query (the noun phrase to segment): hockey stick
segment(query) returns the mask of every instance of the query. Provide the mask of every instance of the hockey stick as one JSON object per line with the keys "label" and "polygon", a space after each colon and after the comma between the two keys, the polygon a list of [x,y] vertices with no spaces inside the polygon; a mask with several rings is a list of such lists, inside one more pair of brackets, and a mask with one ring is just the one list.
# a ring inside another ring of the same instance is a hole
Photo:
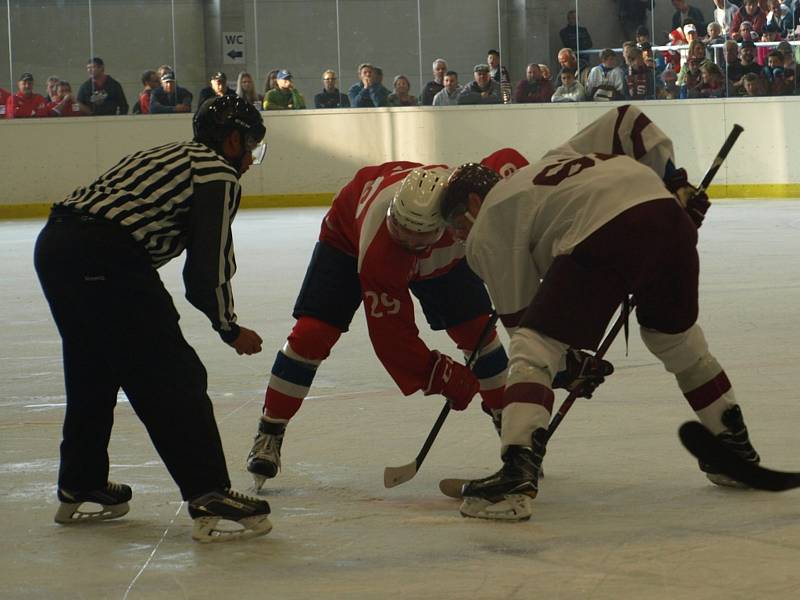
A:
{"label": "hockey stick", "polygon": [[743,459],[730,450],[702,424],[696,421],[689,421],[680,426],[678,433],[681,441],[688,451],[699,460],[712,466],[729,477],[754,489],[776,492],[790,490],[800,487],[800,472],[787,472],[768,469]]}
{"label": "hockey stick", "polygon": [[[446,401],[438,417],[426,439],[420,451],[413,462],[399,467],[384,467],[384,484],[387,489],[406,482],[413,478],[416,474],[433,444],[450,411],[450,402]],[[474,350],[466,362],[466,367],[470,369],[478,356],[485,341],[498,319],[497,311],[492,311],[490,317],[480,335]]]}
{"label": "hockey stick", "polygon": [[[709,167],[695,193],[699,194],[705,192],[712,181],[740,135],[744,130],[742,126],[735,124]],[[608,333],[595,354],[596,358],[602,358],[605,353],[626,321],[628,315],[624,313],[624,304],[623,311]],[[548,427],[548,439],[552,436],[577,398],[576,392],[571,392],[559,409],[558,413],[552,419]],[[629,311],[635,307],[635,299],[631,298],[628,305]]]}
{"label": "hockey stick", "polygon": [[[599,359],[603,357],[626,322],[635,305],[635,298],[630,297],[627,304],[623,303],[620,314],[602,341],[594,357]],[[550,439],[578,397],[578,391],[571,391],[555,415],[550,422],[548,428],[548,440]],[[628,309],[626,313],[625,307]]]}

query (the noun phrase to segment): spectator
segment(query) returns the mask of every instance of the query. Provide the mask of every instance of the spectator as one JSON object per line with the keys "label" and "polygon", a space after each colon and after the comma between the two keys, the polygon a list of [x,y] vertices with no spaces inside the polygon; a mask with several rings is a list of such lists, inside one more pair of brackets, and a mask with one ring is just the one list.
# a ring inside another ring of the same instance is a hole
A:
{"label": "spectator", "polygon": [[540,70],[542,74],[543,80],[547,81],[552,83],[552,72],[549,66],[545,64],[541,63],[538,65]]}
{"label": "spectator", "polygon": [[17,118],[46,117],[48,116],[47,104],[43,96],[33,92],[34,82],[33,75],[28,72],[22,73],[17,83],[18,91],[17,93],[7,98],[6,102],[5,119]]}
{"label": "spectator", "polygon": [[432,64],[433,80],[426,83],[421,93],[420,101],[422,105],[433,105],[433,98],[445,87],[444,78],[448,70],[446,61],[441,58],[437,58]]}
{"label": "spectator", "polygon": [[8,99],[12,97],[12,94],[7,90],[0,88],[0,119],[5,118],[6,114],[6,106]]}
{"label": "spectator", "polygon": [[715,7],[713,14],[713,21],[720,25],[723,36],[729,36],[732,30],[731,28],[734,17],[739,8],[728,0],[713,0]]}
{"label": "spectator", "polygon": [[607,48],[600,52],[600,64],[592,68],[588,77],[586,89],[586,97],[591,100],[600,101],[618,100],[624,97],[625,82],[623,73],[618,68],[617,54],[613,49]]}
{"label": "spectator", "polygon": [[473,73],[474,81],[464,86],[459,94],[458,105],[473,104],[497,104],[501,103],[501,93],[500,84],[490,76],[490,66],[486,64],[479,64],[474,67]]}
{"label": "spectator", "polygon": [[293,85],[293,77],[290,71],[284,69],[277,72],[276,79],[279,88],[267,93],[263,105],[264,110],[298,110],[306,108],[304,97]]}
{"label": "spectator", "polygon": [[590,68],[585,63],[579,62],[578,57],[572,49],[568,48],[563,48],[558,51],[557,58],[561,70],[565,69],[574,71],[576,76],[576,80],[583,85],[587,81]]}
{"label": "spectator", "polygon": [[585,88],[577,80],[575,71],[570,69],[561,69],[560,76],[561,85],[555,91],[551,99],[552,103],[569,102],[579,102],[586,99]]}
{"label": "spectator", "polygon": [[150,109],[152,114],[158,114],[181,113],[191,112],[192,95],[188,90],[177,85],[175,81],[175,75],[171,72],[166,72],[161,78],[161,86],[153,90],[151,94]]}
{"label": "spectator", "polygon": [[767,57],[770,53],[777,46],[777,42],[781,41],[781,38],[778,26],[774,23],[768,23],[764,28],[761,40],[763,42],[773,43],[769,46],[761,46],[757,47],[757,56],[756,61],[760,66],[765,66],[767,61]]}
{"label": "spectator", "polygon": [[762,83],[760,77],[754,73],[746,73],[741,80],[742,95],[748,97],[758,97],[764,95]]}
{"label": "spectator", "polygon": [[742,21],[738,30],[733,33],[732,38],[737,41],[760,41],[760,35],[753,30],[753,24],[749,21]]}
{"label": "spectator", "polygon": [[767,26],[772,23],[776,25],[782,38],[793,32],[795,19],[793,13],[794,11],[781,0],[768,0],[767,5],[765,26]]}
{"label": "spectator", "polygon": [[520,103],[537,103],[550,102],[554,91],[552,83],[544,78],[538,64],[534,63],[530,63],[527,67],[526,72],[526,79],[523,79],[517,84],[515,94],[515,102]]}
{"label": "spectator", "polygon": [[143,89],[139,94],[137,101],[134,105],[132,111],[133,114],[150,114],[150,98],[153,90],[159,88],[161,84],[160,77],[154,70],[145,70],[141,76],[141,81],[143,85]]}
{"label": "spectator", "polygon": [[265,85],[264,98],[272,89],[278,89],[277,78],[277,74],[280,69],[273,69],[268,72],[265,81]]}
{"label": "spectator", "polygon": [[501,73],[500,54],[498,50],[494,49],[490,49],[487,53],[487,63],[489,67],[490,71],[490,75],[493,79],[499,83],[501,80]]}
{"label": "spectator", "polygon": [[236,95],[245,100],[259,109],[264,99],[258,95],[255,89],[255,85],[251,74],[243,71],[238,74],[237,80]]}
{"label": "spectator", "polygon": [[624,38],[627,40],[634,40],[637,36],[637,29],[643,26],[647,19],[647,11],[651,9],[651,4],[650,0],[618,0],[618,15],[623,31]]}
{"label": "spectator", "polygon": [[699,98],[699,88],[702,82],[702,78],[700,68],[707,59],[705,46],[701,40],[695,40],[690,43],[686,62],[678,75],[678,79],[677,84],[680,89],[680,99]]}
{"label": "spectator", "polygon": [[78,92],[78,101],[86,107],[91,115],[97,116],[114,115],[124,115],[128,113],[129,107],[122,86],[114,79],[105,73],[104,61],[98,57],[94,57],[88,63],[86,69],[90,76],[88,80],[81,85]]}
{"label": "spectator", "polygon": [[[739,67],[734,74],[739,79],[731,79],[732,68],[728,67],[727,76],[732,83],[735,93],[730,95],[753,95],[751,94],[745,94],[744,81],[744,76],[750,73],[760,78],[761,72],[761,68],[755,61],[756,47],[753,41],[748,40],[741,43],[739,50]],[[764,95],[760,93],[756,95]]]}
{"label": "spectator", "polygon": [[796,91],[797,79],[797,64],[795,60],[793,48],[788,41],[783,41],[778,44],[777,49],[782,53],[785,76],[788,84],[789,84],[788,89],[793,95]]}
{"label": "spectator", "polygon": [[348,91],[348,95],[351,106],[360,108],[367,107],[374,107],[387,106],[388,90],[385,89],[377,79],[375,75],[374,66],[368,63],[362,63],[358,69],[360,82],[353,85]]}
{"label": "spectator", "polygon": [[[786,77],[784,66],[784,58],[782,53],[778,49],[774,49],[767,55],[767,64],[762,70],[762,75],[768,95],[775,96],[790,95],[794,91]],[[794,82],[791,82],[792,87]]]}
{"label": "spectator", "polygon": [[416,106],[418,102],[416,97],[409,94],[410,86],[410,82],[406,76],[402,74],[395,76],[393,83],[393,87],[394,91],[388,96],[387,100],[388,106],[398,107],[403,106]]}
{"label": "spectator", "polygon": [[323,91],[315,95],[314,100],[315,108],[339,108],[350,107],[350,103],[348,97],[340,92],[336,86],[337,80],[337,73],[332,70],[327,70],[322,73]]}
{"label": "spectator", "polygon": [[490,77],[500,83],[500,97],[502,103],[507,104],[511,102],[512,96],[511,82],[509,73],[505,65],[501,64],[499,51],[492,49],[487,52],[487,63],[490,69]]}
{"label": "spectator", "polygon": [[687,0],[671,0],[672,4],[676,11],[673,15],[672,20],[672,28],[675,29],[682,26],[687,22],[691,22],[697,27],[703,30],[705,29],[705,19],[701,11],[696,7],[688,4]]}
{"label": "spectator", "polygon": [[235,91],[228,87],[227,82],[227,77],[225,73],[220,71],[213,73],[209,81],[210,85],[202,89],[199,94],[198,101],[198,110],[207,100],[227,95],[236,95]]}
{"label": "spectator", "polygon": [[722,32],[722,28],[719,23],[715,21],[710,21],[707,26],[707,34],[702,40],[706,45],[709,56],[714,62],[715,64],[720,65],[724,64],[723,55],[723,46],[725,42],[725,38]]}
{"label": "spectator", "polygon": [[677,85],[677,78],[678,76],[674,69],[672,62],[667,62],[660,76],[660,84],[657,93],[657,99],[676,99],[680,96],[680,91]]}
{"label": "spectator", "polygon": [[703,98],[721,98],[726,96],[724,75],[718,65],[706,59],[700,66],[701,80],[698,90],[698,97]]}
{"label": "spectator", "polygon": [[577,53],[580,53],[593,47],[593,42],[587,28],[577,24],[577,19],[576,10],[572,9],[567,12],[567,25],[560,30],[559,35],[563,46],[571,49]]}
{"label": "spectator", "polygon": [[647,65],[644,59],[642,51],[637,47],[633,47],[629,52],[629,62],[625,79],[627,94],[628,98],[634,100],[647,100],[655,98],[655,69]]}
{"label": "spectator", "polygon": [[646,44],[651,44],[651,41],[649,29],[643,25],[636,28],[635,33],[635,37],[633,38],[639,46]]}
{"label": "spectator", "polygon": [[161,78],[166,72],[170,72],[174,73],[175,69],[171,66],[166,64],[162,64],[156,70],[159,82]]}
{"label": "spectator", "polygon": [[459,91],[458,73],[449,69],[444,75],[443,81],[445,86],[434,96],[432,106],[453,106],[458,104]]}
{"label": "spectator", "polygon": [[741,26],[744,21],[750,22],[752,31],[755,31],[760,36],[766,24],[766,14],[758,5],[756,0],[743,0],[743,4],[734,15],[731,25],[732,36],[739,41],[746,39],[752,39],[744,32],[740,31]]}
{"label": "spectator", "polygon": [[89,113],[85,113],[81,105],[73,95],[70,82],[60,80],[56,86],[53,98],[47,105],[49,115],[55,117],[72,117],[83,116]]}
{"label": "spectator", "polygon": [[46,91],[45,100],[49,103],[57,97],[56,87],[61,79],[57,76],[52,75],[47,78],[46,85]]}
{"label": "spectator", "polygon": [[383,69],[377,66],[373,66],[374,79],[375,83],[380,86],[382,94],[387,98],[391,92],[383,84]]}

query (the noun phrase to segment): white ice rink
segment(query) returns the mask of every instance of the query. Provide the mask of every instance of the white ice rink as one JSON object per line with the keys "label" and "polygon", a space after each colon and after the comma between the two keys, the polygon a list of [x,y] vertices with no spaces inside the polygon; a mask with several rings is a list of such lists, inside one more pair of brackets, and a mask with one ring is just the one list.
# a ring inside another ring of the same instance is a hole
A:
{"label": "white ice rink", "polygon": [[[548,447],[546,475],[530,522],[509,524],[463,519],[457,502],[439,495],[440,478],[483,476],[499,468],[498,439],[476,400],[466,413],[452,413],[420,472],[408,484],[385,490],[382,468],[412,461],[442,406],[440,397],[402,396],[373,355],[361,311],[320,370],[309,398],[286,432],[282,473],[266,487],[275,529],[265,537],[227,544],[201,545],[190,540],[191,521],[178,493],[129,404],[121,395],[111,445],[112,479],[133,485],[131,512],[119,521],[65,528],[52,522],[57,505],[55,486],[64,398],[59,339],[32,268],[32,248],[43,221],[0,222],[2,301],[0,360],[0,599],[342,598],[521,599],[800,599],[800,494],[724,490],[710,485],[678,441],[676,427],[693,416],[672,379],[645,350],[633,326],[628,356],[621,338],[608,354],[618,370],[591,400],[577,402]],[[800,201],[730,201],[714,205],[701,232],[701,321],[713,352],[728,371],[763,463],[776,469],[800,470],[799,405]],[[252,485],[243,465],[256,427],[269,369],[291,326],[291,309],[319,228],[323,209],[242,211],[234,225],[239,270],[234,282],[239,322],[258,331],[265,340],[263,353],[243,359],[219,340],[204,317],[184,300],[178,259],[161,271],[181,313],[183,330],[209,370],[209,387],[235,488]],[[451,354],[456,350],[445,334],[431,334],[418,312],[424,340]]]}

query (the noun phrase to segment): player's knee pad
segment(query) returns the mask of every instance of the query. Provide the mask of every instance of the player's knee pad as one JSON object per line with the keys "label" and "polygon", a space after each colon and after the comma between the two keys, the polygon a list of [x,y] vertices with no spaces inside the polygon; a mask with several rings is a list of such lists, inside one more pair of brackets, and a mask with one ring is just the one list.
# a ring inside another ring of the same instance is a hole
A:
{"label": "player's knee pad", "polygon": [[511,338],[510,347],[510,356],[506,387],[521,383],[537,383],[549,388],[558,370],[563,354],[567,350],[568,345],[536,331],[525,327],[519,327]]}
{"label": "player's knee pad", "polygon": [[703,333],[699,325],[695,324],[688,329],[678,334],[669,334],[643,327],[640,328],[641,337],[647,348],[658,358],[662,361],[666,370],[676,375],[683,372],[692,367],[708,354],[708,346]]}
{"label": "player's knee pad", "polygon": [[294,358],[311,363],[317,364],[328,357],[332,348],[338,340],[341,335],[340,329],[333,325],[313,317],[301,316],[296,322],[287,340],[289,352],[287,356],[294,352]]}

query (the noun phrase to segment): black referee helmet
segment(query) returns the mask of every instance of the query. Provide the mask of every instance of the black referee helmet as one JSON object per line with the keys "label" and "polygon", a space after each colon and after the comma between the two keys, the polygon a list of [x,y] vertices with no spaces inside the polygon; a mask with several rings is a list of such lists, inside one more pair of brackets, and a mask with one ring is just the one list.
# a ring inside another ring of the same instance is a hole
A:
{"label": "black referee helmet", "polygon": [[194,141],[203,143],[217,150],[221,148],[222,143],[227,136],[234,131],[240,131],[245,148],[253,148],[263,140],[266,132],[260,112],[250,103],[235,95],[225,95],[205,102],[198,110],[193,118]]}

